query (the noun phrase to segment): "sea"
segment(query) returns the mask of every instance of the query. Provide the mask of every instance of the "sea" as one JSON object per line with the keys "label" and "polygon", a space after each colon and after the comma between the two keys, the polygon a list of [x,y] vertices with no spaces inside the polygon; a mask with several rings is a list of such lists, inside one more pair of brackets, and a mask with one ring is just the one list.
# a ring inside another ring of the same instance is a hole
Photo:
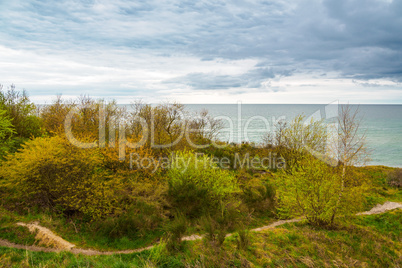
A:
{"label": "sea", "polygon": [[[239,103],[235,104],[185,104],[186,110],[192,113],[199,112],[204,109],[208,110],[211,117],[222,121],[224,126],[218,137],[221,141],[233,142],[237,143],[244,142],[252,142],[256,144],[261,144],[266,133],[275,129],[275,123],[281,120],[292,121],[297,115],[304,115],[308,121],[312,118],[315,120],[321,119],[325,122],[336,122],[336,117],[342,106],[336,103],[328,104],[246,104]],[[360,122],[359,135],[364,135],[371,159],[365,165],[381,165],[393,167],[402,167],[402,105],[350,105],[352,111],[357,111],[357,118]]]}

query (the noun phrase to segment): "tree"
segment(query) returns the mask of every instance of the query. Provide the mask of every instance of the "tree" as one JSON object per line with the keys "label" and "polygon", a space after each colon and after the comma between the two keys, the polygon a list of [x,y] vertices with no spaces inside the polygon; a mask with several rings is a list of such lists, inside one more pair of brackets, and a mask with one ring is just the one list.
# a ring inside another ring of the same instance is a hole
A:
{"label": "tree", "polygon": [[276,125],[276,131],[273,133],[269,133],[264,137],[265,147],[268,148],[272,148],[282,156],[286,161],[286,165],[290,166],[296,163],[300,157],[301,157],[305,154],[311,154],[311,152],[321,154],[325,153],[327,134],[326,127],[322,121],[316,121],[312,118],[309,122],[304,115],[297,115],[292,121],[288,122],[281,120]]}
{"label": "tree", "polygon": [[[365,163],[369,160],[369,155],[370,153],[367,147],[365,133],[360,130],[362,120],[359,116],[359,108],[353,110],[350,105],[343,105],[339,111],[338,120],[338,130],[337,141],[335,144],[333,155],[337,157],[339,167],[341,168],[341,187],[337,201],[338,207],[342,200],[345,189],[345,184],[349,182],[353,183],[351,174],[350,167],[357,165],[361,165]],[[333,213],[331,222],[333,222],[337,212],[337,207]]]}
{"label": "tree", "polygon": [[214,118],[205,108],[199,112],[194,114],[187,122],[186,134],[186,138],[189,145],[195,148],[205,148],[211,145],[211,141],[215,141],[220,131],[224,128],[223,120]]}
{"label": "tree", "polygon": [[6,111],[1,109],[0,110],[0,159],[4,157],[9,148],[9,140],[15,132],[14,128],[11,122],[11,119],[6,115]]}
{"label": "tree", "polygon": [[[327,130],[322,121],[312,121],[307,125],[302,123],[303,117],[297,117],[284,131],[284,143],[291,152],[288,156],[287,162],[289,169],[280,171],[278,181],[278,192],[281,214],[305,215],[310,223],[320,225],[333,224],[337,215],[354,211],[358,208],[364,188],[364,183],[352,175],[351,167],[365,162],[369,156],[365,141],[365,136],[359,130],[361,122],[358,116],[358,110],[353,110],[348,105],[341,108],[338,118],[338,127],[335,133],[336,138]],[[330,166],[325,160],[331,157],[337,158],[338,166]],[[325,146],[332,142],[332,146]]]}
{"label": "tree", "polygon": [[271,132],[268,132],[263,138],[264,147],[269,148],[281,147],[285,146],[284,141],[284,133],[285,131],[288,127],[288,122],[283,119],[280,119],[279,121],[274,124],[274,126],[275,130]]}
{"label": "tree", "polygon": [[342,177],[342,170],[337,167],[333,167],[311,155],[306,154],[297,160],[296,164],[292,166],[286,172],[281,170],[276,178],[277,192],[279,207],[279,214],[286,217],[293,216],[305,216],[309,223],[315,225],[330,225],[334,223],[335,216],[339,214],[344,215],[352,213],[358,209],[362,203],[364,185],[359,183],[353,184],[349,184],[345,188],[345,181]]}
{"label": "tree", "polygon": [[42,133],[41,128],[41,124],[39,118],[35,115],[36,110],[36,106],[30,101],[28,96],[25,91],[19,92],[15,90],[15,86],[11,85],[9,89],[5,92],[2,91],[2,87],[0,84],[0,108],[6,111],[6,115],[11,119],[11,122],[15,129],[15,137],[17,137],[21,140],[20,143],[27,139],[40,136]]}

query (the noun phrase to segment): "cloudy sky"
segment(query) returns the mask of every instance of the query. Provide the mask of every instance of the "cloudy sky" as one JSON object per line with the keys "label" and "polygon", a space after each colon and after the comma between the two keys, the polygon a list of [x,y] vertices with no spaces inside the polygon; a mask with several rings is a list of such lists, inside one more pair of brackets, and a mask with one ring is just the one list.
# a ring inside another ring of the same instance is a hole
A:
{"label": "cloudy sky", "polygon": [[190,0],[186,1],[166,0],[127,1],[123,0],[0,0],[0,83],[6,88],[13,82],[18,89],[26,89],[32,100],[38,103],[49,102],[57,93],[67,97],[85,95],[116,100],[120,103],[129,103],[136,99],[152,102],[175,100],[184,103],[306,103],[328,103],[336,100],[353,103],[402,103],[402,0],[273,0],[251,1]]}

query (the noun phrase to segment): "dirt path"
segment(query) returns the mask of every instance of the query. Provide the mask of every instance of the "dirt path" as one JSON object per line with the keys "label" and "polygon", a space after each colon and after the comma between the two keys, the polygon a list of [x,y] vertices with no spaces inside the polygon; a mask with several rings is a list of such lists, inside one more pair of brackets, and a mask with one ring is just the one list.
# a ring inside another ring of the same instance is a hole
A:
{"label": "dirt path", "polygon": [[373,208],[369,211],[358,213],[356,214],[359,215],[369,215],[382,213],[386,211],[395,209],[399,208],[400,209],[402,208],[402,204],[394,202],[390,202],[386,201],[383,205],[378,204]]}
{"label": "dirt path", "polygon": [[[148,246],[148,247],[131,250],[115,251],[100,251],[88,249],[84,249],[74,248],[74,245],[66,241],[52,233],[51,231],[34,223],[32,224],[25,224],[17,223],[20,225],[25,226],[33,230],[38,230],[38,234],[40,231],[46,238],[54,236],[57,241],[62,241],[66,247],[54,248],[49,248],[32,245],[33,246],[28,246],[12,243],[5,240],[0,239],[0,246],[12,248],[23,249],[31,251],[52,252],[69,251],[74,254],[93,255],[102,255],[123,254],[127,254],[140,252],[151,249],[156,245]],[[356,214],[359,215],[368,215],[377,214],[385,212],[389,210],[398,209],[402,209],[402,204],[394,202],[387,202],[382,205],[379,204],[375,207],[369,211]],[[273,228],[288,223],[297,222],[302,220],[300,217],[299,219],[285,220],[280,220],[273,223],[269,225],[253,229],[250,231],[259,232],[268,229]],[[190,235],[192,236],[183,237],[182,240],[188,241],[192,241],[201,239],[204,237],[197,235]],[[233,234],[229,234],[225,236],[228,237]]]}

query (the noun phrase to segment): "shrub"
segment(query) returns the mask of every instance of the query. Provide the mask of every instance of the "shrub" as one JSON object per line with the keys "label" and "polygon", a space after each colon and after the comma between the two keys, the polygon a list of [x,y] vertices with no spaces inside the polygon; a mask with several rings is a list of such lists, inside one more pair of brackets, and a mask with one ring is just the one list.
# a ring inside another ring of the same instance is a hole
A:
{"label": "shrub", "polygon": [[401,168],[397,168],[399,169],[396,169],[388,175],[388,183],[390,186],[397,187],[402,187],[402,170]]}
{"label": "shrub", "polygon": [[249,247],[251,243],[250,238],[250,232],[246,229],[241,229],[237,232],[238,238],[237,236],[236,242],[238,250],[245,250]]}
{"label": "shrub", "polygon": [[92,218],[100,217],[110,212],[112,207],[112,203],[115,198],[108,182],[107,178],[100,168],[101,159],[96,150],[85,150],[75,147],[63,138],[56,136],[49,138],[37,138],[23,145],[22,149],[13,155],[8,157],[4,163],[0,172],[0,176],[4,177],[7,183],[7,187],[14,190],[16,198],[21,202],[30,205],[37,205],[40,207],[48,207],[63,211],[78,211]]}
{"label": "shrub", "polygon": [[177,208],[189,217],[194,218],[198,217],[205,212],[218,207],[221,201],[229,199],[240,192],[234,176],[226,170],[219,169],[208,156],[201,156],[188,152],[178,152],[171,163],[171,167],[168,171],[168,194],[173,206]]}
{"label": "shrub", "polygon": [[311,156],[306,156],[300,160],[288,171],[281,171],[276,181],[279,201],[279,214],[283,216],[293,216],[302,215],[306,217],[310,224],[317,225],[326,225],[331,223],[336,212],[343,214],[350,213],[357,209],[361,202],[363,186],[359,184],[354,185],[350,183],[345,187],[342,186],[342,177],[340,171]]}
{"label": "shrub", "polygon": [[147,232],[157,227],[162,220],[158,208],[155,204],[149,203],[142,201],[138,201],[137,203],[133,204],[122,213],[115,213],[112,217],[108,217],[102,221],[97,222],[95,228],[97,232],[111,238],[121,238],[125,236],[134,237],[138,235],[138,234],[143,235]]}
{"label": "shrub", "polygon": [[232,201],[227,203],[221,202],[218,207],[216,211],[212,211],[207,214],[200,220],[201,227],[206,233],[206,240],[213,248],[218,249],[222,246],[228,232],[235,230],[236,228],[243,227],[244,223],[248,218],[243,214],[244,210],[242,207],[240,202]]}
{"label": "shrub", "polygon": [[270,213],[274,210],[275,204],[275,189],[273,185],[267,178],[262,175],[258,174],[254,174],[254,177],[248,174],[244,175],[243,173],[241,183],[242,195],[242,199],[244,203],[248,206],[251,211],[259,213]]}
{"label": "shrub", "polygon": [[182,243],[181,245],[181,240],[187,229],[188,225],[187,221],[184,215],[180,213],[176,213],[174,220],[166,224],[165,228],[164,226],[165,232],[165,236],[166,244],[168,251],[173,252],[181,249]]}

